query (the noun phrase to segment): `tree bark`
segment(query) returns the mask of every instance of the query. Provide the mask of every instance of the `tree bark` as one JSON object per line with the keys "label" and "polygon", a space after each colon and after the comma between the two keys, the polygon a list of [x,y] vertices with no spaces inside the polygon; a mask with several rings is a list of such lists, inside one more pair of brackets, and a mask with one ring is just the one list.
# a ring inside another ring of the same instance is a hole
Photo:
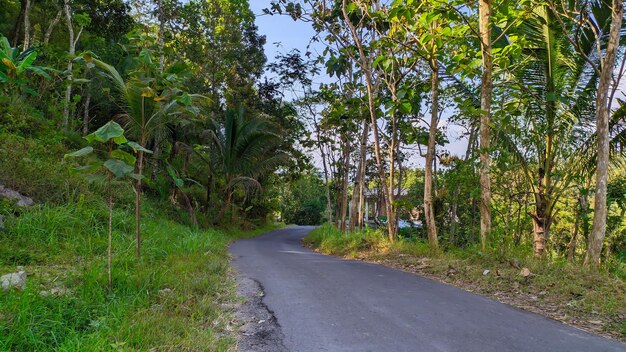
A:
{"label": "tree bark", "polygon": [[25,13],[26,5],[27,0],[20,0],[20,11],[14,23],[12,31],[12,35],[13,35],[11,43],[13,47],[17,47],[17,44],[19,40],[23,21],[24,13]]}
{"label": "tree bark", "polygon": [[596,177],[596,187],[592,231],[590,235],[587,253],[583,264],[597,271],[603,244],[606,232],[607,212],[607,193],[609,158],[609,116],[608,95],[616,56],[616,52],[619,45],[621,27],[624,10],[622,0],[613,0],[612,20],[608,43],[602,64],[596,102],[596,126],[598,143]]}
{"label": "tree bark", "polygon": [[391,209],[389,190],[387,186],[387,178],[384,169],[380,143],[380,134],[378,130],[377,119],[377,107],[374,96],[374,86],[371,66],[368,57],[365,52],[358,34],[347,13],[347,0],[343,0],[342,5],[342,14],[345,22],[349,29],[358,51],[360,65],[365,77],[368,102],[368,108],[370,116],[372,131],[374,138],[374,151],[380,180],[383,191],[383,198],[385,206],[385,211],[388,219],[387,224],[388,237],[392,242],[396,239],[394,226],[394,222],[388,220],[393,219],[393,215]]}
{"label": "tree bark", "polygon": [[26,0],[24,15],[24,32],[23,51],[27,50],[30,46],[30,33],[31,29],[30,20],[30,14],[31,2],[30,0]]}
{"label": "tree bark", "polygon": [[63,127],[66,132],[69,126],[70,105],[70,101],[72,92],[72,85],[73,75],[72,77],[73,62],[75,54],[75,39],[73,26],[72,21],[72,16],[70,4],[70,0],[64,0],[64,9],[66,17],[67,24],[69,37],[69,58],[67,67],[68,77],[68,83],[65,94],[65,98],[63,110]]}
{"label": "tree bark", "polygon": [[86,89],[87,91],[84,105],[83,116],[83,121],[82,132],[83,136],[86,136],[89,132],[89,123],[90,119],[89,114],[90,105],[91,97],[91,92],[89,86],[87,85]]}
{"label": "tree bark", "polygon": [[438,246],[437,229],[435,221],[433,198],[433,165],[435,154],[436,135],[437,133],[439,101],[438,102],[439,86],[439,81],[438,64],[436,59],[431,61],[432,70],[431,83],[431,98],[432,102],[431,113],[431,117],[429,131],[429,136],[425,160],[424,193],[424,208],[427,232],[429,244],[432,250],[436,250]]}
{"label": "tree bark", "polygon": [[364,121],[362,134],[360,142],[359,159],[351,202],[349,227],[352,232],[357,225],[361,227],[362,211],[362,198],[365,169],[367,138],[369,135],[369,125],[367,121]]}
{"label": "tree bark", "polygon": [[[136,256],[140,258],[141,252],[141,231],[140,227],[141,223],[141,202],[142,180],[140,179],[136,181],[135,196],[135,214],[136,236]],[[137,172],[141,176],[143,172],[144,153],[143,151],[138,151]],[[145,145],[145,141],[142,145]]]}
{"label": "tree bark", "polygon": [[107,259],[107,287],[109,291],[111,291],[112,281],[111,275],[112,253],[112,225],[113,203],[113,198],[111,188],[111,177],[109,174],[109,185],[108,206],[109,210],[108,227],[108,236]]}
{"label": "tree bark", "polygon": [[63,11],[62,9],[58,9],[57,13],[49,25],[44,35],[43,42],[44,46],[47,46],[49,43],[49,41],[54,30],[54,29],[60,21]]}
{"label": "tree bark", "polygon": [[479,0],[479,27],[481,39],[481,49],[483,67],[481,81],[481,106],[480,129],[480,175],[481,197],[480,209],[481,217],[481,249],[485,253],[487,240],[491,230],[491,195],[490,160],[489,150],[490,146],[490,124],[492,89],[492,74],[493,68],[491,34],[491,0]]}
{"label": "tree bark", "polygon": [[160,72],[163,72],[165,59],[164,46],[165,21],[165,18],[162,0],[157,0],[158,14],[159,27],[158,36],[158,45],[160,52],[159,64],[159,68]]}
{"label": "tree bark", "polygon": [[[568,261],[573,263],[575,260],[576,245],[578,233],[579,232],[580,216],[582,212],[582,209],[578,209],[580,210],[576,213],[576,220],[575,218],[574,228],[573,232],[572,237],[568,245],[568,256],[567,254]],[[578,208],[582,207],[581,197],[579,197],[578,204],[579,202]]]}
{"label": "tree bark", "polygon": [[341,231],[346,233],[346,221],[348,202],[348,194],[350,159],[350,154],[351,150],[349,136],[347,131],[345,135],[343,162],[343,175],[342,182],[341,215]]}

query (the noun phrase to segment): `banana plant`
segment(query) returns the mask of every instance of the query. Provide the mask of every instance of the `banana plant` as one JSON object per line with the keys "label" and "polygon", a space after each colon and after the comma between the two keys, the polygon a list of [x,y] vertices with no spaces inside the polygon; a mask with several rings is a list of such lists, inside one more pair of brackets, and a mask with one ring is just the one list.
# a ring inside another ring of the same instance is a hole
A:
{"label": "banana plant", "polygon": [[17,90],[21,93],[24,92],[33,95],[37,95],[37,92],[27,87],[27,73],[33,73],[49,79],[50,77],[47,71],[53,71],[50,68],[34,65],[37,55],[37,51],[33,48],[20,52],[17,48],[13,48],[6,37],[0,35],[0,84],[3,86],[6,93],[11,93],[11,91]]}
{"label": "banana plant", "polygon": [[[124,134],[124,129],[116,122],[110,121],[96,131],[84,137],[91,144],[98,144],[106,153],[106,161],[99,158],[91,158],[89,162],[82,166],[71,169],[72,172],[88,174],[98,174],[105,173],[107,181],[108,205],[109,214],[108,227],[107,272],[107,286],[110,291],[111,288],[111,270],[112,248],[112,219],[113,205],[112,182],[115,179],[130,179],[139,180],[143,177],[138,174],[134,173],[136,160],[135,154],[140,152],[145,153],[151,153],[151,151],[132,141],[127,140]],[[85,157],[94,153],[94,147],[90,145],[77,151],[65,155],[65,158]]]}

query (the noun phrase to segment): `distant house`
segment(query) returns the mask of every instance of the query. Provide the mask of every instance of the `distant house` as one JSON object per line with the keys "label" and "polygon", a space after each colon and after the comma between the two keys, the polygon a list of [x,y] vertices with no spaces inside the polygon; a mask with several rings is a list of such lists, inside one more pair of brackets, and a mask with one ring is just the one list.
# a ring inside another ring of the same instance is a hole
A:
{"label": "distant house", "polygon": [[[365,211],[364,216],[365,222],[371,222],[378,223],[380,218],[386,216],[385,211],[385,201],[382,192],[379,188],[370,188],[364,190],[365,204]],[[415,206],[408,214],[400,214],[400,216],[416,224],[421,223],[420,216],[421,218],[421,210]],[[395,192],[395,199],[406,199],[408,196],[408,192],[406,189],[402,189],[399,195]]]}

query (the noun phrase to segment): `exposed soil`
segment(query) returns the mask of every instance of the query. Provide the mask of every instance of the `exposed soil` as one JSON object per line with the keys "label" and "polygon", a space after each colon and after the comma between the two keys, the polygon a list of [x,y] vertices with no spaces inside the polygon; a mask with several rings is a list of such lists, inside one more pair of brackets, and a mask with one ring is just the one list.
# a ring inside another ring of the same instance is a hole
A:
{"label": "exposed soil", "polygon": [[237,293],[245,299],[245,302],[237,305],[235,316],[236,321],[240,324],[237,348],[239,352],[282,352],[287,350],[283,344],[284,337],[279,324],[272,311],[263,303],[264,291],[262,286],[258,281],[238,275],[236,279],[237,283]]}

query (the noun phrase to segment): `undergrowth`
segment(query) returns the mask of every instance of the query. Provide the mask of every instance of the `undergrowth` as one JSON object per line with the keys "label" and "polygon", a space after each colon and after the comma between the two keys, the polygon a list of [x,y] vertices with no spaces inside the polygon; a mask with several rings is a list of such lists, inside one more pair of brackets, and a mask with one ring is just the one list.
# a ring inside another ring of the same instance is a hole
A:
{"label": "undergrowth", "polygon": [[142,350],[165,351],[226,351],[234,346],[234,338],[230,313],[221,307],[236,300],[233,283],[228,277],[229,268],[227,246],[232,239],[261,232],[265,229],[248,232],[197,229],[169,220],[168,205],[146,201],[143,209],[142,232],[142,258],[136,259],[134,252],[134,226],[132,206],[116,205],[113,220],[113,285],[111,293],[106,290],[106,233],[107,209],[101,197],[82,197],[63,206],[46,205],[5,219],[6,229],[0,232],[0,274],[17,271],[21,265],[28,275],[26,290],[0,291],[0,351],[121,351]]}

